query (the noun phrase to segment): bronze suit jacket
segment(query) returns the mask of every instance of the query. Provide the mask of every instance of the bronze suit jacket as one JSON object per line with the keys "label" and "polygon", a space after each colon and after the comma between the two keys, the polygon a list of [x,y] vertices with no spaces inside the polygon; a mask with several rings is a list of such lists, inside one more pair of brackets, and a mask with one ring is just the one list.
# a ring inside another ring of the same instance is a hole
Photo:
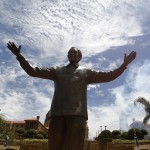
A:
{"label": "bronze suit jacket", "polygon": [[108,82],[113,80],[120,76],[126,68],[127,67],[123,64],[118,68],[113,71],[106,72],[91,70],[93,69],[88,69],[84,67],[81,67],[77,64],[70,64],[66,66],[60,67],[48,67],[46,68],[32,67],[24,57],[20,54],[17,58],[17,59],[20,63],[21,67],[24,69],[27,74],[33,77],[37,77],[47,79],[54,81],[54,83],[55,89],[50,111],[51,116],[58,116],[73,115],[77,115],[85,117],[86,119],[88,118],[87,111],[87,85],[97,83]]}

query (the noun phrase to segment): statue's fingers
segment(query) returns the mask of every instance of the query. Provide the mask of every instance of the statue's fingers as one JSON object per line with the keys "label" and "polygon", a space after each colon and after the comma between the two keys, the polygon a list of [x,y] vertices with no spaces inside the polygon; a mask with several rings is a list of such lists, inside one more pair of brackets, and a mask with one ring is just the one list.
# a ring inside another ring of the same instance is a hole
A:
{"label": "statue's fingers", "polygon": [[124,53],[124,61],[126,59],[127,55],[128,54]]}
{"label": "statue's fingers", "polygon": [[135,53],[135,57],[137,55],[136,51]]}
{"label": "statue's fingers", "polygon": [[12,46],[13,46],[13,43],[9,41],[9,45]]}
{"label": "statue's fingers", "polygon": [[19,51],[21,48],[21,44],[19,47]]}
{"label": "statue's fingers", "polygon": [[12,44],[15,48],[16,46],[13,41]]}
{"label": "statue's fingers", "polygon": [[9,43],[7,43],[7,48],[11,50],[12,50],[12,45]]}
{"label": "statue's fingers", "polygon": [[13,43],[9,41],[9,44]]}
{"label": "statue's fingers", "polygon": [[9,45],[9,43],[7,43],[7,48]]}
{"label": "statue's fingers", "polygon": [[11,47],[8,43],[7,45],[7,48],[10,49],[11,49]]}
{"label": "statue's fingers", "polygon": [[134,51],[133,51],[128,55],[129,59],[131,57],[132,58],[134,54]]}
{"label": "statue's fingers", "polygon": [[129,54],[131,55],[135,52],[133,51]]}
{"label": "statue's fingers", "polygon": [[137,52],[134,51],[132,51],[131,54],[133,55]]}
{"label": "statue's fingers", "polygon": [[132,57],[136,57],[136,52],[134,51],[133,50]]}
{"label": "statue's fingers", "polygon": [[136,52],[134,52],[133,57],[136,58]]}
{"label": "statue's fingers", "polygon": [[132,61],[136,58],[136,52],[132,53],[131,57]]}

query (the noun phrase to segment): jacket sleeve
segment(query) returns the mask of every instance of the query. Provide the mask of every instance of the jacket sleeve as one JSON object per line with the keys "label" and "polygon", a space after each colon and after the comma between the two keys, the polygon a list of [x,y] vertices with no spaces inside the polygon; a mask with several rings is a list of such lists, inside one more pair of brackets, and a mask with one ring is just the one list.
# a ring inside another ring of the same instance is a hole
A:
{"label": "jacket sleeve", "polygon": [[113,71],[105,72],[92,70],[88,69],[90,70],[87,70],[87,82],[88,84],[95,83],[109,82],[117,78],[118,77],[123,73],[126,68],[125,64],[122,64],[121,66]]}
{"label": "jacket sleeve", "polygon": [[46,79],[55,80],[55,69],[53,67],[49,68],[42,68],[36,67],[32,67],[26,59],[20,54],[19,54],[16,59],[18,60],[21,66],[27,74],[33,77],[37,77]]}

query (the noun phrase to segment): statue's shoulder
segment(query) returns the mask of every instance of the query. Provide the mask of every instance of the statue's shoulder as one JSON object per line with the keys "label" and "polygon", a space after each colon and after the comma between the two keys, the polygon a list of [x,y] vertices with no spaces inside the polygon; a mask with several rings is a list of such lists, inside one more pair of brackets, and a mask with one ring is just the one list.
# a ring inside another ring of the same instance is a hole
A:
{"label": "statue's shoulder", "polygon": [[89,70],[90,69],[84,66],[79,66],[77,69],[78,72],[82,73],[87,74]]}
{"label": "statue's shoulder", "polygon": [[95,72],[95,70],[94,70],[91,68],[90,68],[83,66],[79,66],[78,69],[79,71],[84,73],[89,74],[93,72]]}
{"label": "statue's shoulder", "polygon": [[55,70],[58,71],[64,70],[66,67],[67,66],[56,66],[52,68]]}
{"label": "statue's shoulder", "polygon": [[87,70],[88,68],[84,66],[80,66],[79,65],[78,70]]}

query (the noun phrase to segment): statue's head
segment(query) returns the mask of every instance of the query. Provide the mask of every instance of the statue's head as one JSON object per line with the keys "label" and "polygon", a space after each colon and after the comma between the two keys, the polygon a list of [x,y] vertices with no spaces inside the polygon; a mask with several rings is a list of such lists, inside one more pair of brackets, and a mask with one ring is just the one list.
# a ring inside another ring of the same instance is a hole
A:
{"label": "statue's head", "polygon": [[68,52],[68,60],[72,63],[77,63],[81,60],[82,56],[82,54],[80,50],[75,47],[71,47],[69,51]]}

